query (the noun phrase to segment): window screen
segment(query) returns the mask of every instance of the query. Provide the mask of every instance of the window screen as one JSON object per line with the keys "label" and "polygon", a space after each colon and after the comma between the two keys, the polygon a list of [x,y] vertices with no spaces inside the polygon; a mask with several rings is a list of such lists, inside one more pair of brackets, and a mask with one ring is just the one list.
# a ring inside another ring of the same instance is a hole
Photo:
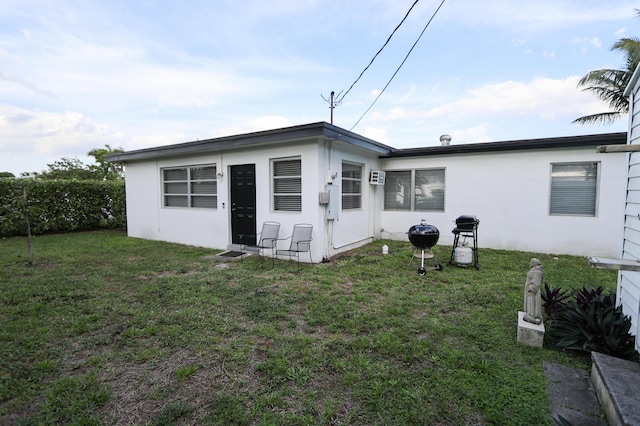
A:
{"label": "window screen", "polygon": [[384,208],[387,210],[411,210],[411,202],[412,172],[410,171],[387,171],[384,188]]}
{"label": "window screen", "polygon": [[427,170],[415,170],[415,182],[414,187],[415,201],[414,210],[423,211],[444,211],[444,169],[431,169]]}
{"label": "window screen", "polygon": [[362,165],[343,162],[342,165],[342,209],[345,210],[361,208],[362,189]]}
{"label": "window screen", "polygon": [[555,215],[572,215],[595,216],[596,208],[597,191],[598,163],[594,162],[590,163],[562,163],[552,164],[551,179],[550,204],[550,214]]}
{"label": "window screen", "polygon": [[301,159],[295,159],[275,160],[272,162],[273,168],[273,209],[279,211],[302,211],[302,193]]}
{"label": "window screen", "polygon": [[164,207],[170,207],[217,208],[217,186],[216,165],[207,165],[205,166],[200,166],[165,169],[162,170],[163,184],[163,189]]}
{"label": "window screen", "polygon": [[422,169],[420,170],[387,171],[384,189],[384,210],[433,211],[444,211],[445,183],[445,169]]}

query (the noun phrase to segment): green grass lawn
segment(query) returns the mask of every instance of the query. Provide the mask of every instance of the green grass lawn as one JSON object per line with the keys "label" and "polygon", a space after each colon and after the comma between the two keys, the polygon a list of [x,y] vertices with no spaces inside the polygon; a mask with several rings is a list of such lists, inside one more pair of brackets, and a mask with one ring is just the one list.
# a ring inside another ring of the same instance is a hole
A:
{"label": "green grass lawn", "polygon": [[[616,272],[591,269],[584,258],[480,249],[481,270],[445,265],[444,270],[418,275],[419,258],[408,266],[413,250],[409,242],[379,241],[334,258],[331,263],[302,266],[299,274],[294,262],[278,261],[274,269],[262,268],[258,256],[223,262],[211,260],[214,250],[129,238],[122,232],[104,231],[36,237],[34,243],[34,265],[29,267],[26,238],[0,239],[0,424],[68,424],[371,425],[413,425],[551,424],[542,362],[589,368],[590,358],[545,347],[540,349],[516,345],[517,311],[522,309],[524,284],[531,256],[542,259],[546,281],[553,287],[601,286],[615,290]],[[451,247],[435,246],[441,264],[448,260]],[[380,252],[385,242],[391,249],[387,256]]]}

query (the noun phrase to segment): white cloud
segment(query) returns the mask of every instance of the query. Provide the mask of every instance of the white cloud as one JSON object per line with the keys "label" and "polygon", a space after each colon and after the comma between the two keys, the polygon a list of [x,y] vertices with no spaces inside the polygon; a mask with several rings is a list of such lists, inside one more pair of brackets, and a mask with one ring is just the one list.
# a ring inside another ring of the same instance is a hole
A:
{"label": "white cloud", "polygon": [[481,124],[465,129],[458,129],[451,132],[452,139],[451,143],[470,143],[491,142],[492,140],[488,135],[488,126],[485,124]]}
{"label": "white cloud", "polygon": [[510,81],[482,86],[476,89],[469,90],[466,97],[438,106],[427,111],[417,112],[412,115],[431,118],[446,117],[454,118],[467,117],[486,117],[498,114],[517,116],[538,116],[549,120],[564,117],[572,117],[594,109],[594,105],[601,105],[593,100],[593,96],[580,91],[576,87],[580,77],[572,76],[564,79],[537,78],[527,83]]}
{"label": "white cloud", "polygon": [[55,98],[55,96],[52,92],[48,90],[42,89],[36,84],[32,82],[23,79],[9,72],[4,71],[0,71],[0,79],[11,83],[15,83],[31,91],[42,94],[50,98]]}
{"label": "white cloud", "polygon": [[[45,169],[47,164],[63,157],[82,157],[82,161],[87,161],[86,153],[94,148],[101,147],[107,144],[114,146],[120,145],[123,138],[106,125],[98,123],[78,112],[68,112],[60,113],[39,111],[35,110],[31,111],[10,106],[0,105],[0,171],[10,171],[17,175],[27,171],[40,171]],[[20,164],[20,169],[15,170],[16,164]]]}
{"label": "white cloud", "polygon": [[[291,126],[291,122],[286,117],[275,115],[271,115],[254,118],[230,127],[219,128],[214,134],[219,137],[266,130],[281,128]],[[212,137],[211,135],[207,137]]]}
{"label": "white cloud", "polygon": [[520,32],[544,32],[550,28],[571,27],[599,22],[628,19],[636,6],[632,0],[617,1],[615,5],[605,2],[592,2],[588,5],[576,6],[575,2],[551,0],[523,0],[518,2],[516,8],[511,0],[496,0],[489,2],[479,2],[475,0],[460,0],[444,6],[443,16],[458,23],[462,21],[473,26],[480,25],[490,27],[498,26]]}
{"label": "white cloud", "polygon": [[112,142],[114,136],[107,126],[97,123],[80,113],[76,112],[53,113],[38,111],[30,111],[8,106],[0,106],[0,149],[5,150],[19,146],[23,150],[28,150],[38,154],[47,154],[55,152],[71,153],[97,146]]}
{"label": "white cloud", "polygon": [[189,137],[185,134],[180,132],[166,132],[162,133],[154,132],[150,132],[140,136],[136,136],[130,139],[125,150],[129,151],[132,150],[148,148],[175,144],[189,141]]}
{"label": "white cloud", "polygon": [[366,137],[374,140],[384,144],[389,144],[389,139],[387,135],[387,128],[378,127],[370,125],[365,127],[362,135]]}
{"label": "white cloud", "polygon": [[175,106],[182,107],[186,106],[203,107],[209,107],[214,105],[215,101],[202,96],[186,95],[181,93],[169,92],[161,93],[157,96],[159,106]]}
{"label": "white cloud", "polygon": [[598,37],[584,37],[580,38],[573,38],[569,41],[570,43],[582,46],[581,51],[586,53],[590,47],[600,48],[602,47],[602,43]]}

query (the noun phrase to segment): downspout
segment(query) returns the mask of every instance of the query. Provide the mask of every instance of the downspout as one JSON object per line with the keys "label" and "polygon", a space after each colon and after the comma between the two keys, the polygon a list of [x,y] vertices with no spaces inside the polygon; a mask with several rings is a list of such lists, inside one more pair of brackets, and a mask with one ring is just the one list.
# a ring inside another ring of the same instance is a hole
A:
{"label": "downspout", "polygon": [[[325,204],[323,210],[324,238],[323,257],[322,262],[328,262],[332,255],[333,237],[333,230],[334,220],[329,220],[328,215],[328,204]],[[332,170],[332,140],[325,140],[324,143],[325,167],[323,179],[324,181],[323,189],[326,190],[329,184],[328,177]]]}

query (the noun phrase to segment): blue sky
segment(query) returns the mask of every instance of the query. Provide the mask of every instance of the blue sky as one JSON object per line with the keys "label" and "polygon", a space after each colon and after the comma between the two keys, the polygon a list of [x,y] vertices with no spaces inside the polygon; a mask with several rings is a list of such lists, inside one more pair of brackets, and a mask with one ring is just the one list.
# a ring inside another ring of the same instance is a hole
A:
{"label": "blue sky", "polygon": [[[0,0],[0,170],[15,173],[46,170],[48,164],[63,157],[77,157],[88,164],[87,151],[108,145],[129,150],[329,120],[328,95],[347,90],[405,15],[415,0],[187,0],[177,1]],[[624,0],[595,1],[545,0],[446,0],[394,80],[353,131],[398,148],[438,145],[440,134],[452,134],[454,144],[626,131],[627,120],[608,126],[571,125],[573,118],[607,109],[596,98],[575,88],[579,78],[592,69],[623,68],[624,57],[609,49],[618,38],[640,36],[640,19],[636,14],[637,2]],[[420,0],[382,53],[335,110],[333,124],[351,130],[386,84],[442,1]]]}

